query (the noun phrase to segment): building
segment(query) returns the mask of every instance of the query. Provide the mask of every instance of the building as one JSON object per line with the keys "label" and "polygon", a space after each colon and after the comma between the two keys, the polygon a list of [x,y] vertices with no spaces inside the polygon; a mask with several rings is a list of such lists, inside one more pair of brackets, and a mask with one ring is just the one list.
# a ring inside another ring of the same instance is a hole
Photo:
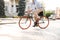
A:
{"label": "building", "polygon": [[60,8],[58,6],[56,9],[56,18],[60,19]]}
{"label": "building", "polygon": [[19,0],[4,0],[5,2],[5,15],[8,16],[17,16],[18,14],[18,4]]}

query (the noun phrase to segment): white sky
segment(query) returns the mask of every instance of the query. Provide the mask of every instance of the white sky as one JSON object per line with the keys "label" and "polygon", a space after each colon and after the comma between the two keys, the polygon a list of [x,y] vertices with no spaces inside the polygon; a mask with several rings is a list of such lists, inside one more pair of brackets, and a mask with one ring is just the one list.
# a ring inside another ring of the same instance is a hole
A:
{"label": "white sky", "polygon": [[57,8],[55,7],[60,7],[60,0],[36,0],[39,1],[44,2],[45,9],[48,10],[55,10]]}

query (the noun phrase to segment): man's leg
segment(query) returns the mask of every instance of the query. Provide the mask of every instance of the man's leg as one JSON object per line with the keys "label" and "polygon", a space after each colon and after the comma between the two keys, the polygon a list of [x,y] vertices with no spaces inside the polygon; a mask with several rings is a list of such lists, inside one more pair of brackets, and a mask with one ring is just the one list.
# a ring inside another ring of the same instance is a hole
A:
{"label": "man's leg", "polygon": [[39,11],[35,11],[34,14],[34,20],[35,18],[34,26],[32,27],[38,26],[37,23],[38,25],[38,20],[39,16],[38,15]]}
{"label": "man's leg", "polygon": [[43,16],[43,11],[41,11],[38,15],[44,24],[44,20],[43,18],[44,14]]}

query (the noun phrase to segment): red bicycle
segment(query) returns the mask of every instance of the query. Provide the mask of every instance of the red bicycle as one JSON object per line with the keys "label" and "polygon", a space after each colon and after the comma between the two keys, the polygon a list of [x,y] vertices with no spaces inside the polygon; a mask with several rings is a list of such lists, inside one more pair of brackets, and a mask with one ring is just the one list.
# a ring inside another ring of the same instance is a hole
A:
{"label": "red bicycle", "polygon": [[[31,18],[34,22],[34,18],[33,20],[34,17],[27,15],[29,16],[24,16],[20,17],[19,23],[19,27],[23,30],[28,29],[31,25]],[[38,18],[38,24],[39,28],[44,29],[48,27],[49,23],[49,19],[47,17],[43,16],[42,18]]]}

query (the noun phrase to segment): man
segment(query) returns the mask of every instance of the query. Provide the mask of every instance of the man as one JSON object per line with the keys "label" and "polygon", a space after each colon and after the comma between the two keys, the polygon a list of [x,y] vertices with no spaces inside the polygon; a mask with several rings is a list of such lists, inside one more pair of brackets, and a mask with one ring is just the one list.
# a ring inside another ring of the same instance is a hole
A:
{"label": "man", "polygon": [[43,9],[42,5],[37,2],[36,0],[32,0],[31,4],[30,2],[27,8],[29,10],[26,12],[31,13],[31,11],[34,15],[35,19],[34,26],[33,26],[34,28],[37,24],[37,19],[42,17],[43,15]]}

